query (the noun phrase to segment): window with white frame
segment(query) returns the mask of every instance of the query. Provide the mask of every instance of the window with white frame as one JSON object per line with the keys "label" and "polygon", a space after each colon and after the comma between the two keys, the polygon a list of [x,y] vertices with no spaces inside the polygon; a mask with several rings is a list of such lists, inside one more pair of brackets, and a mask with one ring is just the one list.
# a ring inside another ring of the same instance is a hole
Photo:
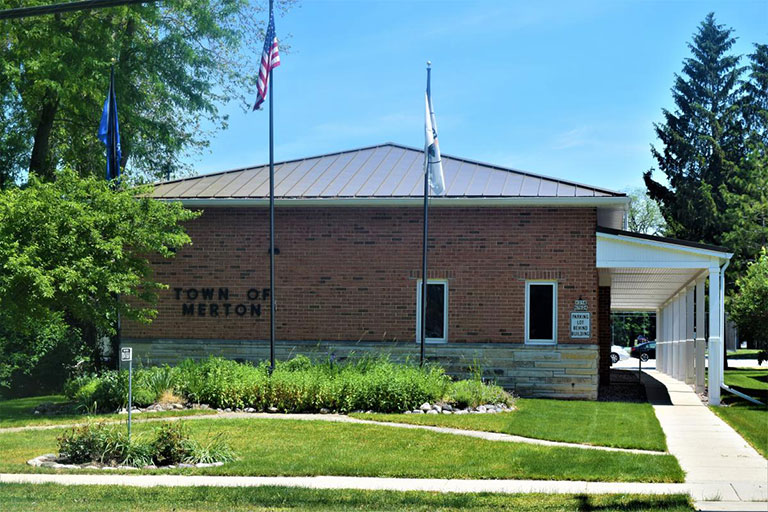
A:
{"label": "window with white frame", "polygon": [[527,281],[525,297],[525,343],[555,344],[557,339],[557,281]]}
{"label": "window with white frame", "polygon": [[[427,288],[426,335],[426,342],[447,342],[448,314],[448,282],[445,280],[435,280],[429,279]],[[421,341],[421,315],[422,293],[422,280],[418,280],[416,290],[416,340]]]}

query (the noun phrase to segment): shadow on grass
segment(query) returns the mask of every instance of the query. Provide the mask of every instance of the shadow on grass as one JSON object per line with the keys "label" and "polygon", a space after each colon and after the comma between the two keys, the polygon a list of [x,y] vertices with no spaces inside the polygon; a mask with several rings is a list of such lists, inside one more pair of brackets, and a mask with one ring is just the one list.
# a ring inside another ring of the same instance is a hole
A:
{"label": "shadow on grass", "polygon": [[594,496],[581,494],[574,497],[578,503],[578,512],[585,512],[614,511],[618,510],[631,511],[667,510],[671,508],[677,509],[679,507],[684,510],[690,509],[690,503],[687,497],[681,496],[648,496],[641,498],[631,498],[618,504],[616,503],[594,504]]}

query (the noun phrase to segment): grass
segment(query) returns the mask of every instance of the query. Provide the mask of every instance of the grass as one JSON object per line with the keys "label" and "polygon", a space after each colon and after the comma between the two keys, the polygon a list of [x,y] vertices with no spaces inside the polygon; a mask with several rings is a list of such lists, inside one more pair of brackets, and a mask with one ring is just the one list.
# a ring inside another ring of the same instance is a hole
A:
{"label": "grass", "polygon": [[[66,403],[67,399],[62,395],[50,395],[13,399],[0,401],[0,428],[66,424],[84,422],[91,419],[124,420],[127,415],[111,414],[99,414],[93,415],[79,414],[48,415],[44,414],[36,415],[32,412],[36,406],[47,402],[58,403]],[[207,410],[179,410],[134,414],[132,418],[137,419],[160,417],[181,416],[208,414],[215,414],[215,411]]]}
{"label": "grass", "polygon": [[[308,421],[252,418],[240,420],[221,419],[212,421],[201,420],[188,423],[192,436],[198,438],[220,432],[224,435],[239,459],[218,468],[186,468],[170,470],[171,474],[205,474],[209,475],[286,476],[332,475],[427,478],[526,479],[659,482],[681,482],[684,476],[675,458],[670,455],[644,455],[573,448],[549,447],[518,443],[496,442],[417,430],[405,430],[386,426]],[[55,471],[29,467],[25,462],[35,456],[56,451],[56,437],[62,431],[55,429],[43,431],[26,431],[0,434],[0,472],[46,472]],[[150,430],[153,425],[145,423],[134,425],[134,433]],[[141,470],[147,473],[159,473],[155,470]]]}
{"label": "grass", "polygon": [[0,484],[0,510],[11,512],[56,510],[60,512],[103,510],[130,510],[174,512],[207,510],[249,511],[283,510],[346,511],[356,510],[455,511],[487,512],[501,510],[528,512],[540,511],[577,512],[588,510],[598,510],[602,512],[649,511],[689,512],[694,510],[688,497],[683,495],[660,496],[646,495],[591,495],[524,494],[512,495],[485,493],[454,493],[311,489],[276,487],[234,488],[204,487],[149,488],[94,486],[78,486],[15,484]]}
{"label": "grass", "polygon": [[[764,457],[768,458],[768,407],[753,404],[737,396],[723,392],[723,402],[727,406],[711,407],[714,412],[730,425]],[[768,369],[732,369],[724,371],[725,383],[735,389],[760,400],[764,403],[768,403]]]}
{"label": "grass", "polygon": [[734,352],[728,352],[727,357],[729,360],[734,359],[757,359],[757,355],[762,351],[758,349],[739,349]]}
{"label": "grass", "polygon": [[540,439],[604,446],[666,451],[665,437],[651,405],[635,403],[533,399],[518,399],[515,404],[519,409],[513,413],[456,415],[352,414],[356,417],[381,421],[443,426],[463,429],[505,433]]}

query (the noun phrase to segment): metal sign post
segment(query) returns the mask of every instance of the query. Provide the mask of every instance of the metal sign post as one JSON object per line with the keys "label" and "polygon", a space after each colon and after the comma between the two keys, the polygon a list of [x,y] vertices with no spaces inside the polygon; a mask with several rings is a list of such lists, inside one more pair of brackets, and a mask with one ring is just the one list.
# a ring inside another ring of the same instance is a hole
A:
{"label": "metal sign post", "polygon": [[131,432],[132,416],[132,347],[124,347],[120,349],[121,355],[121,362],[127,362],[129,370],[129,378],[128,401],[128,440],[130,441]]}

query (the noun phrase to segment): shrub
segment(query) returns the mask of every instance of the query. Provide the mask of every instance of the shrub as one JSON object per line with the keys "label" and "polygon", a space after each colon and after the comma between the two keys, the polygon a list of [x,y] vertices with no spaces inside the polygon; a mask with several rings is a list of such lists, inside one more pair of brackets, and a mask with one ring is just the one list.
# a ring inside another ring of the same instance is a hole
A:
{"label": "shrub", "polygon": [[[135,405],[148,405],[173,392],[192,402],[205,403],[218,408],[254,408],[261,411],[273,407],[285,412],[315,412],[325,409],[344,413],[356,410],[374,410],[378,412],[398,412],[415,408],[425,402],[447,401],[461,405],[477,405],[481,403],[511,403],[511,396],[498,387],[484,384],[481,380],[453,382],[439,365],[427,364],[422,367],[408,363],[394,363],[388,356],[368,357],[337,363],[332,361],[314,362],[303,355],[287,361],[278,362],[271,376],[266,362],[256,365],[213,357],[197,362],[188,359],[176,367],[143,368],[135,371],[133,393]],[[83,377],[69,381],[66,394],[84,406],[92,407],[95,401],[99,410],[109,411],[126,405],[128,378],[127,372],[106,372],[100,377]]]}
{"label": "shrub", "polygon": [[100,422],[101,423],[88,424],[70,429],[58,438],[60,456],[72,463],[78,463],[96,462],[104,464],[111,464],[120,463],[125,459],[128,443],[127,436],[122,430],[118,430],[114,425],[110,425]]}
{"label": "shrub", "polygon": [[187,460],[191,455],[193,448],[189,440],[189,432],[185,425],[181,422],[164,422],[157,431],[155,439],[152,445],[152,453],[154,460],[157,465],[166,465],[177,464]]}
{"label": "shrub", "polygon": [[206,441],[201,442],[190,438],[188,428],[181,422],[165,422],[155,431],[154,437],[134,436],[130,441],[123,429],[100,422],[73,428],[65,432],[58,440],[60,457],[71,463],[79,464],[92,462],[108,465],[119,465],[142,466],[152,464],[160,466],[175,465],[180,463],[219,462],[227,462],[235,459],[234,453],[221,433],[206,437]]}
{"label": "shrub", "polygon": [[507,392],[502,388],[496,385],[486,384],[479,380],[464,380],[451,383],[445,400],[461,408],[470,407],[475,407],[479,405],[503,403],[507,405],[512,405],[514,401],[512,395]]}

